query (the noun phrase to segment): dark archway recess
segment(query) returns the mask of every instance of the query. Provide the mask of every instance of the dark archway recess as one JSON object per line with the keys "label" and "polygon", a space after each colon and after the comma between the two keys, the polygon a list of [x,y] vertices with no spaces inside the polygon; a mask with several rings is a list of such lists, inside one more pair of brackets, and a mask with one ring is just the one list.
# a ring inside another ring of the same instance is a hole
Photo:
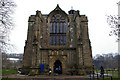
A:
{"label": "dark archway recess", "polygon": [[56,60],[54,64],[54,73],[57,74],[62,74],[62,62],[61,64],[60,60]]}

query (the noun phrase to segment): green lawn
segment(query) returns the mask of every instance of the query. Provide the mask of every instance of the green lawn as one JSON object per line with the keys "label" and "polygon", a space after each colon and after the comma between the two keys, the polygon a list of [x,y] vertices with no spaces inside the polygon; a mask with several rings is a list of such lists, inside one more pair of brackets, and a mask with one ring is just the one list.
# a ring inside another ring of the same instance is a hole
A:
{"label": "green lawn", "polygon": [[[118,74],[118,72],[116,71],[105,71],[105,74]],[[96,73],[100,73],[100,70],[95,70]]]}
{"label": "green lawn", "polygon": [[[115,76],[113,77],[112,78],[112,80],[120,80],[120,76],[118,77],[119,76]],[[105,77],[104,80],[111,80],[111,78],[111,77]],[[103,80],[103,78],[98,79],[101,80]]]}
{"label": "green lawn", "polygon": [[105,74],[118,74],[118,72],[116,71],[105,71]]}
{"label": "green lawn", "polygon": [[[105,71],[105,74],[110,74],[117,75],[119,73],[116,71]],[[114,76],[113,75],[112,80],[120,80],[120,76]],[[111,80],[111,77],[104,77],[104,80]],[[95,70],[96,73],[100,73],[100,70]],[[103,78],[98,79],[101,80],[103,80]],[[96,78],[96,80],[97,80],[97,79]]]}
{"label": "green lawn", "polygon": [[3,78],[0,80],[23,80],[25,79],[21,79],[13,78]]}
{"label": "green lawn", "polygon": [[[105,77],[104,80],[111,80],[111,78],[109,77]],[[101,80],[103,80],[103,78],[98,79]]]}
{"label": "green lawn", "polygon": [[2,69],[2,75],[8,75],[17,74],[18,73],[17,70],[13,69]]}

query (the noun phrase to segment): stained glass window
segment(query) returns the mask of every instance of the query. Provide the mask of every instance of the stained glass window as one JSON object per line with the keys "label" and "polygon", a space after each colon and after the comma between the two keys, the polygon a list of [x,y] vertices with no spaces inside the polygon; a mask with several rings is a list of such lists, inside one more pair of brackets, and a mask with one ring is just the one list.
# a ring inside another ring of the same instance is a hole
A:
{"label": "stained glass window", "polygon": [[61,28],[63,27],[61,22],[60,27],[60,32],[61,34],[63,29]]}
{"label": "stained glass window", "polygon": [[54,46],[56,43],[55,36],[52,36],[53,38],[52,42]]}
{"label": "stained glass window", "polygon": [[61,14],[55,14],[57,15],[53,15],[50,22],[51,22],[50,25],[50,42],[49,40],[50,44],[51,45],[66,45],[66,27],[65,18],[60,15]]}
{"label": "stained glass window", "polygon": [[59,33],[59,23],[57,21],[57,33]]}
{"label": "stained glass window", "polygon": [[51,25],[50,30],[50,34],[53,30],[51,29],[53,29],[52,27],[52,23],[50,23],[50,27]]}
{"label": "stained glass window", "polygon": [[50,45],[52,45],[52,35],[50,38]]}
{"label": "stained glass window", "polygon": [[63,30],[65,34],[66,32],[66,24],[64,22],[63,28],[64,26],[64,30]]}
{"label": "stained glass window", "polygon": [[50,26],[53,28],[53,32],[50,33],[55,33],[55,29],[56,25],[54,21],[53,26]]}

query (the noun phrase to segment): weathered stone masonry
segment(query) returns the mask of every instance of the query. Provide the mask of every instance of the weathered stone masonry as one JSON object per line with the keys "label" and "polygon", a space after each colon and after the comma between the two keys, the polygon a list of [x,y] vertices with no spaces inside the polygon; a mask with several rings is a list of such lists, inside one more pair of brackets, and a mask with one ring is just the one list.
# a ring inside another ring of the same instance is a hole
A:
{"label": "weathered stone masonry", "polygon": [[57,72],[55,70],[56,67],[57,69],[58,65],[62,68],[61,73],[64,74],[70,74],[70,70],[71,71],[73,66],[77,69],[78,73],[79,74],[83,74],[83,70],[88,70],[92,68],[92,56],[91,45],[89,37],[88,28],[88,21],[87,16],[79,14],[79,11],[71,10],[70,9],[69,14],[66,14],[57,4],[57,7],[52,11],[48,14],[42,14],[41,11],[36,11],[36,15],[31,15],[29,18],[28,22],[28,26],[27,39],[25,43],[26,43],[24,48],[23,67],[22,73],[31,74],[40,74],[40,69],[41,65],[44,65],[44,71],[51,67],[53,73]]}

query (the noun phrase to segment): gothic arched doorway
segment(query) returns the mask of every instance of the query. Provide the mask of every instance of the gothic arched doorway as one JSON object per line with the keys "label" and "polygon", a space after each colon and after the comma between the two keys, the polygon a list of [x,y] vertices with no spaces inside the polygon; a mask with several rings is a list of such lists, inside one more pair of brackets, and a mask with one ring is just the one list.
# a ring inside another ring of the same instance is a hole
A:
{"label": "gothic arched doorway", "polygon": [[54,64],[54,73],[57,74],[62,74],[62,62],[61,64],[60,60],[56,60]]}

